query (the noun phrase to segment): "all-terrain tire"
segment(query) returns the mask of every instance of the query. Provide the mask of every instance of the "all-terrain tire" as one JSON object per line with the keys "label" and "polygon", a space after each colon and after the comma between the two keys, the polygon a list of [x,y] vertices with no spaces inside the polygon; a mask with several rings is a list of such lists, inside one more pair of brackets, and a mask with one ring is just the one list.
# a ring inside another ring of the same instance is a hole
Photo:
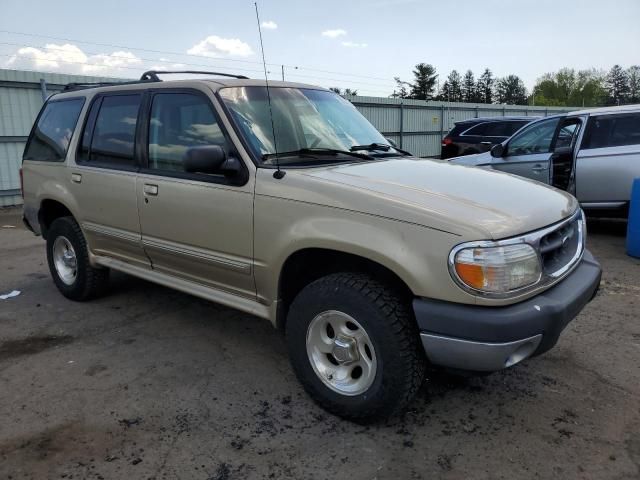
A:
{"label": "all-terrain tire", "polygon": [[[60,217],[53,221],[48,231],[46,247],[48,264],[54,282],[62,294],[71,300],[82,301],[97,297],[104,292],[108,283],[109,269],[92,267],[89,261],[89,254],[86,240],[77,222],[71,217]],[[54,248],[57,238],[64,245],[66,241],[71,245],[75,258],[75,269],[68,267],[69,272],[65,281],[56,267],[54,256]]]}
{"label": "all-terrain tire", "polygon": [[[290,307],[285,328],[290,359],[297,377],[311,397],[328,411],[344,418],[363,423],[386,418],[406,407],[418,391],[424,378],[426,362],[417,327],[408,301],[402,301],[400,296],[392,289],[365,274],[357,273],[336,273],[321,278],[307,285],[297,296]],[[309,325],[324,312],[342,312],[355,320],[365,331],[372,345],[377,363],[374,379],[366,391],[349,395],[338,392],[328,386],[314,367],[312,358],[307,349],[307,337],[312,330]]]}

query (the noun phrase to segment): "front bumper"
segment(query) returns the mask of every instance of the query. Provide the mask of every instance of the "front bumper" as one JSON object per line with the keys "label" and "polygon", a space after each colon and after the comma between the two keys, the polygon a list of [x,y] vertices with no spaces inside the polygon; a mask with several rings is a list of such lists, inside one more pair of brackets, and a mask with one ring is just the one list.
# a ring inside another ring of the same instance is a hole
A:
{"label": "front bumper", "polygon": [[539,355],[553,347],[566,326],[595,295],[600,283],[601,268],[589,251],[585,251],[583,259],[573,272],[553,287],[532,298],[516,304],[500,307],[489,307],[460,304],[422,298],[414,299],[413,306],[423,345],[429,359],[433,364],[468,371],[496,371],[513,365],[533,355]]}

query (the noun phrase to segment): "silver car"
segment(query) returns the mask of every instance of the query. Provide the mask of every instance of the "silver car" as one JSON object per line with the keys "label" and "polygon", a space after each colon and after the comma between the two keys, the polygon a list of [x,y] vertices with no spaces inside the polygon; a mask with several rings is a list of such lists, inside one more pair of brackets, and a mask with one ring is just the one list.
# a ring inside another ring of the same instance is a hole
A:
{"label": "silver car", "polygon": [[456,164],[487,167],[511,173],[549,184],[574,194],[585,209],[592,214],[627,215],[633,178],[640,177],[640,105],[629,105],[585,110],[544,118],[522,128],[508,140],[495,146],[491,151],[476,155],[454,158],[449,161]]}

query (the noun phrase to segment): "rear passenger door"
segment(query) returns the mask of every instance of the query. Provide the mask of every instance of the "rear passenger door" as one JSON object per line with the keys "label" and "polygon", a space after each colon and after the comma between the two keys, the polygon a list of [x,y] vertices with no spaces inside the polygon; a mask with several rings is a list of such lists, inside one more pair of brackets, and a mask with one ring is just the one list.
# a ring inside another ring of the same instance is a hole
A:
{"label": "rear passenger door", "polygon": [[111,257],[137,266],[150,267],[142,246],[136,192],[136,178],[139,154],[136,148],[136,139],[142,94],[134,91],[99,94],[93,99],[84,124],[74,166],[69,169],[71,190],[81,208],[79,221],[94,254]]}
{"label": "rear passenger door", "polygon": [[632,179],[640,177],[640,111],[631,113],[622,113],[595,115],[589,117],[586,128],[576,160],[576,195],[579,201],[585,203],[589,207],[615,208],[624,205],[630,198]]}
{"label": "rear passenger door", "polygon": [[237,156],[207,95],[197,90],[158,89],[150,91],[145,118],[145,167],[140,174],[137,187],[143,243],[155,270],[244,297],[256,298],[252,267],[253,241],[253,183],[248,175],[243,178],[228,178],[223,175],[185,172],[184,156],[191,147],[220,145],[229,156]]}

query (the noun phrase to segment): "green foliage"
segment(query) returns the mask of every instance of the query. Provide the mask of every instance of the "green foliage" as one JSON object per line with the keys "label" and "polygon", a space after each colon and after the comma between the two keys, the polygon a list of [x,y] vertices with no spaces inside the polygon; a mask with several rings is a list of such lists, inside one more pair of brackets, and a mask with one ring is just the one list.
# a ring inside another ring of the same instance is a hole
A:
{"label": "green foliage", "polygon": [[346,88],[343,90],[338,87],[331,87],[328,89],[340,95],[347,96],[357,96],[357,90],[348,88]]}
{"label": "green foliage", "polygon": [[489,68],[486,68],[482,75],[478,79],[476,87],[478,99],[481,103],[485,103],[489,104],[493,102],[493,95],[495,83],[495,80],[491,71]]}
{"label": "green foliage", "polygon": [[495,95],[498,103],[502,104],[519,105],[527,105],[527,92],[523,81],[516,75],[512,74],[500,79],[496,82]]}
{"label": "green foliage", "polygon": [[633,103],[640,101],[640,67],[634,65],[625,71],[622,67],[616,65],[607,73],[595,69],[576,71],[566,68],[553,73],[548,73],[539,78],[534,88],[531,103],[536,105],[578,107],[587,107]]}
{"label": "green foliage", "polygon": [[409,97],[414,99],[429,100],[433,98],[436,87],[437,75],[435,67],[429,64],[421,63],[416,65],[413,72],[414,76],[414,82],[411,86]]}
{"label": "green foliage", "polygon": [[462,83],[462,93],[463,101],[469,103],[476,103],[480,101],[479,94],[476,84],[473,72],[468,69],[463,78]]}

